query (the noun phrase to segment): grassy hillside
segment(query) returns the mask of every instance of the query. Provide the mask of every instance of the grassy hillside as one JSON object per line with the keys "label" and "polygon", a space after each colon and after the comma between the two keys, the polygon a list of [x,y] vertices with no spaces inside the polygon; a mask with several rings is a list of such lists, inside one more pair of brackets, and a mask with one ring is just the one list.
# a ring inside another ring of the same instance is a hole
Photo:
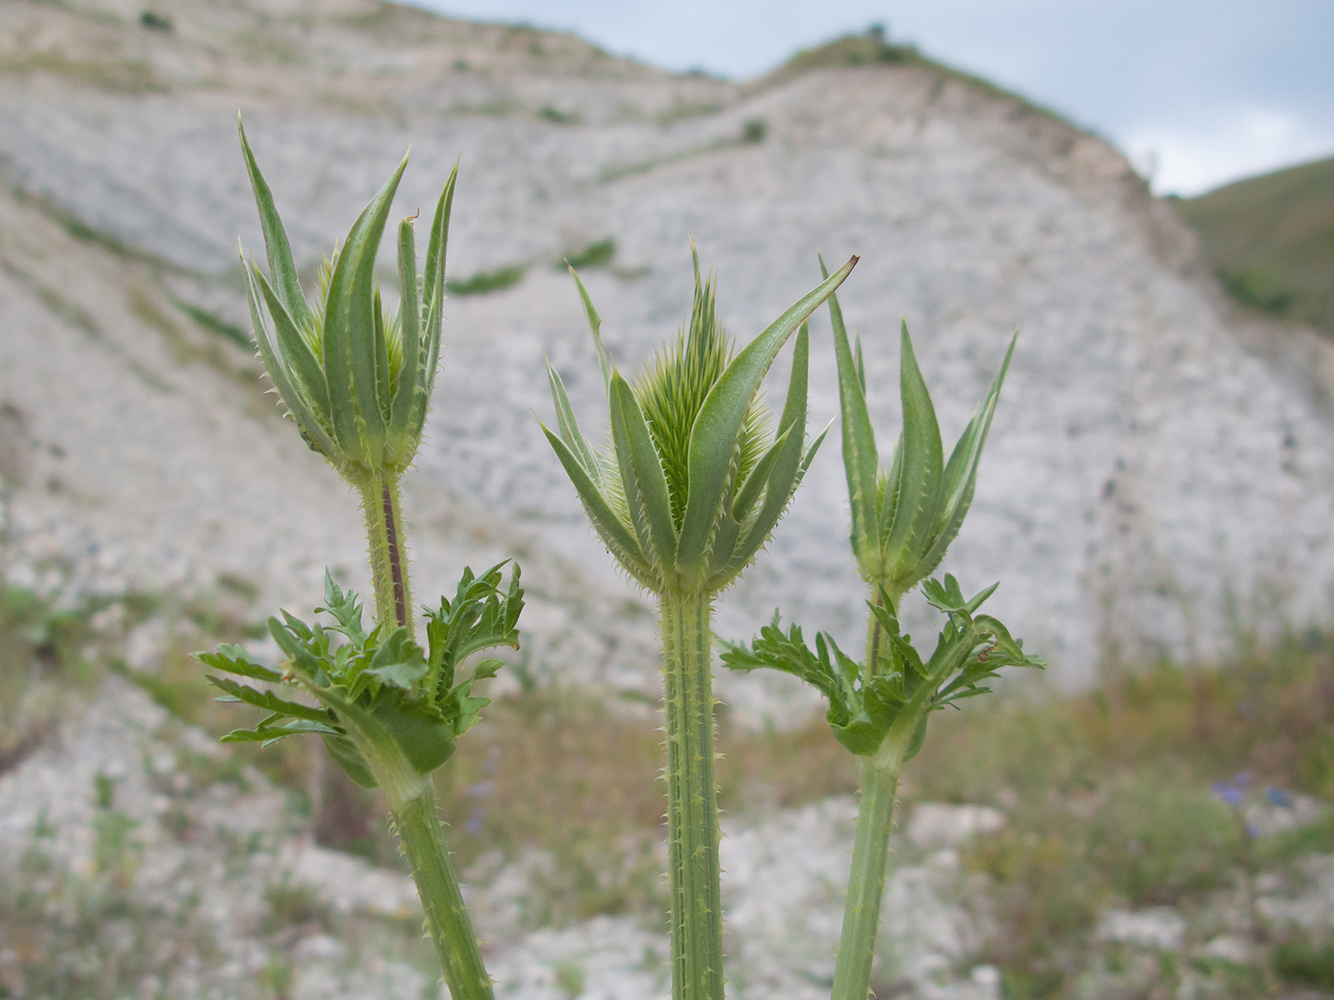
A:
{"label": "grassy hillside", "polygon": [[1183,217],[1198,231],[1208,261],[1233,296],[1246,305],[1294,322],[1310,323],[1334,337],[1334,159],[1327,159],[1230,184],[1207,194],[1177,202]]}
{"label": "grassy hillside", "polygon": [[930,71],[942,80],[951,79],[964,83],[985,94],[1017,102],[1028,110],[1059,120],[1059,115],[991,82],[942,63],[921,53],[914,44],[889,41],[882,27],[874,26],[864,33],[840,36],[813,48],[799,50],[786,62],[762,79],[763,84],[770,85],[783,82],[808,71],[828,67],[863,67],[894,65],[909,66]]}

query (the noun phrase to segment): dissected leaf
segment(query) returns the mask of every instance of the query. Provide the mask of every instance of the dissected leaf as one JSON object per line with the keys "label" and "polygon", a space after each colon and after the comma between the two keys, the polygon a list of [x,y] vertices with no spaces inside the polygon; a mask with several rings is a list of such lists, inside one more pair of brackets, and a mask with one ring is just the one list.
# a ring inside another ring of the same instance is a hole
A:
{"label": "dissected leaf", "polygon": [[409,638],[405,627],[399,625],[379,645],[364,672],[404,691],[412,691],[416,683],[429,671],[422,649],[416,642]]}

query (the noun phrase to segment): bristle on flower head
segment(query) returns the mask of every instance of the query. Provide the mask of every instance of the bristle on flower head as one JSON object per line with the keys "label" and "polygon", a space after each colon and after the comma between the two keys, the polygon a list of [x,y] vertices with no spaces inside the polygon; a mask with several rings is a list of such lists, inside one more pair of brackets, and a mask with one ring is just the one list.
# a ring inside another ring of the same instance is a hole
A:
{"label": "bristle on flower head", "polygon": [[[688,496],[688,451],[691,431],[708,395],[733,358],[732,344],[717,319],[712,273],[708,281],[701,281],[698,258],[695,254],[695,294],[688,328],[683,328],[671,345],[664,345],[632,381],[632,390],[646,420],[660,459],[670,495],[673,521],[680,529]],[[756,395],[747,411],[741,437],[737,479],[744,479],[773,438],[767,434],[767,409],[762,392]]]}

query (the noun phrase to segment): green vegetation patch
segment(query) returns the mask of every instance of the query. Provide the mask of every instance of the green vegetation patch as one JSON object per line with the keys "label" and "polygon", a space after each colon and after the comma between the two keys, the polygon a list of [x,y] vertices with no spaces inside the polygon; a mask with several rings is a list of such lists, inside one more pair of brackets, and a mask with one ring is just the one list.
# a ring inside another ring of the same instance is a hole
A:
{"label": "green vegetation patch", "polygon": [[[1011,822],[1001,835],[976,841],[963,852],[964,865],[991,876],[999,932],[987,957],[1001,968],[1009,997],[1069,996],[1095,944],[1092,933],[1107,906],[1175,905],[1187,911],[1206,904],[1210,892],[1230,889],[1240,875],[1284,863],[1334,844],[1334,815],[1310,828],[1256,841],[1218,789],[1241,785],[1298,790],[1328,799],[1334,791],[1327,753],[1334,735],[1334,696],[1326,679],[1334,667],[1334,648],[1313,633],[1211,668],[1185,669],[1166,662],[1111,678],[1094,692],[1066,699],[1006,699],[990,707],[975,705],[941,719],[927,740],[905,800],[989,803],[1003,808]],[[1301,980],[1297,971],[1275,971],[1282,979]]]}
{"label": "green vegetation patch", "polygon": [[1198,232],[1205,257],[1229,293],[1241,304],[1291,322],[1309,324],[1334,337],[1334,157],[1237,182],[1195,198],[1175,201],[1180,214]]}
{"label": "green vegetation patch", "polygon": [[208,332],[222,337],[249,351],[254,345],[249,335],[239,327],[208,310],[172,296],[172,303],[189,317],[197,326]]}
{"label": "green vegetation patch", "polygon": [[557,262],[557,266],[563,269],[566,264],[578,270],[609,266],[614,257],[617,249],[614,238],[608,238],[591,244],[582,249],[567,256],[564,260]]}
{"label": "green vegetation patch", "polygon": [[450,295],[461,296],[484,294],[505,289],[520,282],[526,274],[527,269],[526,265],[512,265],[489,271],[477,273],[466,279],[458,281],[450,280],[446,282],[446,290]]}
{"label": "green vegetation patch", "polygon": [[1013,102],[1025,110],[1051,119],[1065,121],[1060,115],[982,78],[939,62],[921,53],[915,45],[890,41],[881,25],[872,25],[865,33],[844,35],[812,49],[802,49],[764,79],[766,85],[778,84],[810,71],[824,68],[905,66],[928,70],[942,82],[949,80],[957,81],[983,94]]}

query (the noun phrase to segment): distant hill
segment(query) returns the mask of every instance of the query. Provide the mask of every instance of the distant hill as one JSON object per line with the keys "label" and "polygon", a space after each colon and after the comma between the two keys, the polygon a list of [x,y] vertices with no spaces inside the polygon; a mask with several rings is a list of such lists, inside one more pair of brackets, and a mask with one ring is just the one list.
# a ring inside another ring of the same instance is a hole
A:
{"label": "distant hill", "polygon": [[1293,322],[1309,323],[1334,337],[1334,157],[1237,182],[1195,198],[1177,202],[1183,218],[1199,232],[1204,255],[1231,294],[1244,304]]}
{"label": "distant hill", "polygon": [[[458,567],[521,557],[529,596],[524,655],[550,676],[657,697],[653,623],[612,569],[531,412],[549,413],[548,357],[592,434],[607,405],[583,310],[559,261],[578,261],[602,317],[605,346],[628,372],[674,332],[691,305],[690,240],[719,277],[719,314],[733,335],[751,337],[818,278],[816,255],[863,258],[841,295],[846,318],[863,336],[873,419],[886,435],[899,426],[897,330],[905,317],[949,438],[962,429],[1016,326],[1023,327],[969,521],[951,551],[949,568],[970,586],[1005,580],[991,607],[1054,663],[1057,684],[1091,683],[1100,663],[1216,656],[1238,636],[1329,622],[1334,572],[1334,342],[1223,308],[1190,228],[1103,139],[872,31],[813,47],[758,81],[656,71],[557,32],[454,20],[371,0],[159,0],[122,0],[4,0],[0,17],[0,567],[10,585],[114,592],[253,594],[258,609],[308,606],[328,567],[359,588],[366,574],[355,505],[259,392],[236,248],[264,246],[235,136],[238,108],[285,219],[298,264],[308,275],[410,145],[396,212],[428,207],[457,159],[461,168],[449,244],[451,299],[437,400],[408,499],[419,593],[447,585]],[[720,634],[745,637],[775,610],[857,642],[865,593],[846,550],[846,489],[835,445],[827,444],[768,550],[719,608]],[[812,321],[811,427],[836,418],[839,404],[826,315]],[[788,702],[747,680],[722,693],[735,715],[798,718]]]}

